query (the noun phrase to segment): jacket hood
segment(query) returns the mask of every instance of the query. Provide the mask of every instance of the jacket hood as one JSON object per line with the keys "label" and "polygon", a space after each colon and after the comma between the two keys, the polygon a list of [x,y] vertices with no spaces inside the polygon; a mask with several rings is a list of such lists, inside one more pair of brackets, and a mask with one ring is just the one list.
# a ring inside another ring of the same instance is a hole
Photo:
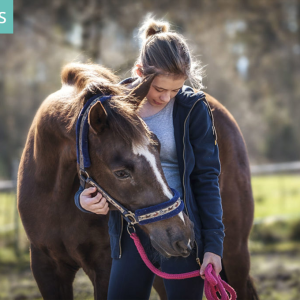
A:
{"label": "jacket hood", "polygon": [[184,85],[183,86],[175,97],[175,99],[179,105],[190,108],[194,105],[195,101],[199,99],[200,98],[205,97],[205,96],[204,92],[200,91],[196,93],[194,91],[190,86]]}

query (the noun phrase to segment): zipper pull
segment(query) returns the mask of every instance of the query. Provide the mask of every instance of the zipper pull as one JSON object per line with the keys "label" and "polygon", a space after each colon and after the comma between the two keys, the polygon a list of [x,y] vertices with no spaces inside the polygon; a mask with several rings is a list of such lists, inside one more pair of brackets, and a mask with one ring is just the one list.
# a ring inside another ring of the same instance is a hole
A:
{"label": "zipper pull", "polygon": [[201,265],[200,260],[197,256],[196,261],[199,265],[200,267],[201,269]]}
{"label": "zipper pull", "polygon": [[201,265],[200,260],[198,256],[198,245],[195,239],[196,251],[196,257],[197,255],[196,259],[197,265],[198,263],[201,269]]}

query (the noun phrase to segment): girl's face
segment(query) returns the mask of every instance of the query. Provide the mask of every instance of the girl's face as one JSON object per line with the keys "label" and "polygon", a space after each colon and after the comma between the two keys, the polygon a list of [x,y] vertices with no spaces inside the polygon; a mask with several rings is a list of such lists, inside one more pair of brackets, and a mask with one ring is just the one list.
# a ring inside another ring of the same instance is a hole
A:
{"label": "girl's face", "polygon": [[185,77],[178,77],[170,75],[170,76],[163,75],[159,75],[154,78],[154,79],[151,86],[149,91],[146,97],[150,105],[151,105],[158,108],[158,107],[162,108],[167,105],[170,100],[176,96],[176,95],[182,87],[186,79]]}

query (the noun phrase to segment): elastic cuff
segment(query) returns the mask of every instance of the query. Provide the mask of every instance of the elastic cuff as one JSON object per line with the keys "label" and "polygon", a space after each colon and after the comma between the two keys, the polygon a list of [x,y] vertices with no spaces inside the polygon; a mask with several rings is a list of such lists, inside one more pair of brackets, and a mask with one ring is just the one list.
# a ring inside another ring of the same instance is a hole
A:
{"label": "elastic cuff", "polygon": [[81,206],[80,201],[80,196],[83,190],[83,189],[81,186],[78,191],[76,193],[74,197],[75,203],[75,204],[79,210],[80,208],[80,210],[85,213],[94,214],[93,212],[86,210]]}

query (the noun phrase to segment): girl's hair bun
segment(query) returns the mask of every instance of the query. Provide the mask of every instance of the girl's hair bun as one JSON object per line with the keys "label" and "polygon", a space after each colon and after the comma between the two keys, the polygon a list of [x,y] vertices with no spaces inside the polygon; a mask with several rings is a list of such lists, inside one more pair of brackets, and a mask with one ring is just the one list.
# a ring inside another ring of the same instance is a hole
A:
{"label": "girl's hair bun", "polygon": [[138,58],[132,70],[132,77],[141,76],[140,72],[137,73],[138,65],[142,65],[142,75],[145,76],[153,74],[174,75],[188,78],[191,84],[195,89],[199,89],[203,88],[202,81],[203,68],[199,62],[192,57],[184,38],[174,31],[169,31],[170,23],[160,20],[155,20],[152,15],[147,15],[145,20],[139,30],[139,36],[142,40],[141,50]]}
{"label": "girl's hair bun", "polygon": [[162,21],[158,21],[152,18],[148,18],[143,24],[139,30],[141,35],[144,39],[147,39],[153,35],[159,33],[164,32],[168,32],[170,26],[168,22]]}

